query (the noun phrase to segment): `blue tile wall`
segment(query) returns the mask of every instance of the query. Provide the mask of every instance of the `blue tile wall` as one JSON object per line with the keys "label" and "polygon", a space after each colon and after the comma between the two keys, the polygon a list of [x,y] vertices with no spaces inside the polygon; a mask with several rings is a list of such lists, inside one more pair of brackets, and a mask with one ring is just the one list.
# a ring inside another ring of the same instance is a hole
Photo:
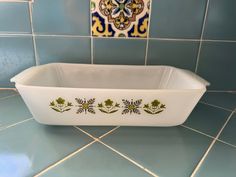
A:
{"label": "blue tile wall", "polygon": [[39,60],[40,64],[44,64],[52,62],[57,62],[78,63],[89,63],[91,62],[90,57],[91,59],[90,53],[91,55],[90,48],[91,50],[90,43],[90,38],[86,38],[82,37],[82,38],[77,37],[79,38],[51,37],[36,37],[36,42]]}
{"label": "blue tile wall", "polygon": [[11,87],[15,86],[8,81],[12,76],[24,69],[35,64],[43,64],[53,62],[87,63],[102,64],[166,65],[169,65],[191,70],[203,77],[211,83],[209,90],[236,90],[235,64],[236,36],[236,13],[235,8],[236,4],[235,0],[177,0],[173,1],[169,0],[152,0],[150,3],[150,9],[147,38],[142,36],[140,39],[112,37],[107,38],[103,37],[95,37],[91,36],[91,23],[90,0],[59,0],[55,1],[39,0],[33,2],[21,1],[15,2],[0,2],[0,67],[1,71],[0,80],[0,88]]}

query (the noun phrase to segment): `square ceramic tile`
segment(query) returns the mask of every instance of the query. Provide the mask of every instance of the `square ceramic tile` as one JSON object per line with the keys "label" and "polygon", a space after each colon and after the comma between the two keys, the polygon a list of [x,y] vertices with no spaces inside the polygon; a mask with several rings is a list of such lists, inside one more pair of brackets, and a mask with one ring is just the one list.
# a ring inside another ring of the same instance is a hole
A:
{"label": "square ceramic tile", "polygon": [[218,106],[231,110],[234,110],[236,107],[236,92],[232,93],[215,92],[206,92],[202,98],[201,97],[201,101]]}
{"label": "square ceramic tile", "polygon": [[234,114],[231,118],[230,120],[224,129],[219,138],[220,139],[236,146],[236,128],[235,130],[236,124],[236,114]]}
{"label": "square ceramic tile", "polygon": [[149,40],[148,54],[148,58],[147,63],[151,65],[166,65],[173,66],[194,71],[195,69],[196,62],[199,43],[199,42],[176,41],[167,41],[153,40]]}
{"label": "square ceramic tile", "polygon": [[91,55],[90,38],[82,37],[71,38],[69,37],[36,37],[36,41],[37,51],[39,59],[39,63],[42,64],[50,63],[55,62],[76,63],[91,63]]}
{"label": "square ceramic tile", "polygon": [[192,113],[190,115],[187,120],[184,124],[185,125],[207,134],[215,137],[218,133],[231,113],[232,112],[227,111],[217,108],[203,104],[199,103],[194,109]]}
{"label": "square ceramic tile", "polygon": [[211,83],[211,84],[208,89],[211,90],[234,90],[235,92],[236,86],[236,80],[234,76],[236,75],[236,68],[235,70],[236,62],[236,43],[226,42],[203,42],[202,45],[201,51],[198,68],[197,74],[198,74]]}
{"label": "square ceramic tile", "polygon": [[99,64],[108,64],[139,65],[143,65],[145,62],[145,58],[146,40],[135,40],[121,39],[95,38],[94,41],[94,63]]}
{"label": "square ceramic tile", "polygon": [[17,74],[23,70],[34,65],[35,65],[35,61],[33,48],[32,37],[25,37],[21,36],[23,37],[0,37],[0,87],[12,87],[15,85],[12,83],[10,83],[10,78]]}
{"label": "square ceramic tile", "polygon": [[140,37],[147,38],[148,24],[149,16],[150,0],[91,0],[92,25],[91,28],[93,36],[116,37]]}
{"label": "square ceramic tile", "polygon": [[200,38],[201,32],[205,11],[206,4],[207,0],[152,0],[151,22],[150,23],[150,37],[155,38],[155,37],[172,38],[193,38],[195,39]]}
{"label": "square ceramic tile", "polygon": [[88,36],[90,33],[89,27],[90,27],[89,23],[90,15],[89,9],[90,5],[90,1],[88,0],[35,0],[33,4],[33,21],[34,29],[35,33],[54,34],[60,34],[77,35]]}
{"label": "square ceramic tile", "polygon": [[0,99],[0,130],[3,128],[8,126],[22,121],[33,117],[26,106],[22,99],[19,95],[15,95],[4,99]]}
{"label": "square ceramic tile", "polygon": [[236,148],[235,148],[219,142],[216,142],[216,143],[211,150],[207,156],[205,160],[198,171],[194,177],[235,177],[236,171]]}
{"label": "square ceramic tile", "polygon": [[46,168],[50,165],[62,159],[78,149],[84,146],[93,140],[73,127],[65,126],[67,127],[59,126],[46,126],[38,123],[33,120],[29,121],[25,122],[18,125],[5,130],[0,133],[0,176],[3,177],[31,177],[38,173],[42,170]]}
{"label": "square ceramic tile", "polygon": [[109,135],[102,139],[102,141],[129,157],[143,166],[147,168],[159,176],[170,177],[189,177],[191,173],[207,149],[212,140],[212,139],[182,127],[148,127],[144,128],[138,127],[121,127]]}
{"label": "square ceramic tile", "polygon": [[5,2],[1,2],[0,5],[0,33],[30,33],[31,31],[29,14],[28,5],[28,3],[23,3]]}
{"label": "square ceramic tile", "polygon": [[41,176],[48,177],[80,177],[78,176],[85,177],[146,177],[151,176],[143,170],[136,166],[119,155],[115,153],[103,145],[99,143],[94,143],[94,144],[85,149],[77,154],[71,158],[65,161],[54,168],[50,170]]}
{"label": "square ceramic tile", "polygon": [[234,0],[211,0],[209,4],[208,14],[204,32],[204,38],[207,39],[213,39],[232,40],[236,40],[236,19],[235,21],[236,11],[235,9],[236,5],[236,1]]}

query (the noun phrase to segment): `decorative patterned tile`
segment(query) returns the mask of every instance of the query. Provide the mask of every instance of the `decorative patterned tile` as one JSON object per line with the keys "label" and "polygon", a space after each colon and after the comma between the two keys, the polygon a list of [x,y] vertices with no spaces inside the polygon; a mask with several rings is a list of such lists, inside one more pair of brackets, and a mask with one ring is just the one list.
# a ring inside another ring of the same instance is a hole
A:
{"label": "decorative patterned tile", "polygon": [[145,58],[146,40],[133,40],[121,39],[95,38],[94,41],[94,63],[99,64],[108,64],[139,65],[143,65],[145,62]]}
{"label": "decorative patterned tile", "polygon": [[236,107],[236,92],[234,93],[230,93],[214,92],[206,92],[202,98],[201,101],[218,106],[232,110],[234,110]]}
{"label": "decorative patterned tile", "polygon": [[108,126],[97,126],[99,127],[93,126],[80,126],[82,127],[78,127],[92,135],[93,136],[97,138],[98,138],[104,134],[108,132],[114,128],[116,127]]}
{"label": "decorative patterned tile", "polygon": [[209,145],[211,141],[211,139],[205,136],[192,131],[182,127],[167,127],[161,128],[155,127],[151,128],[131,127],[121,127],[104,138],[102,141],[111,146],[120,152],[126,155],[143,166],[155,173],[159,176],[172,177],[189,177],[191,173],[205,152]]}
{"label": "decorative patterned tile", "polygon": [[216,143],[211,150],[203,163],[198,171],[194,177],[235,177],[236,161],[236,148],[229,146],[220,142],[216,142]]}
{"label": "decorative patterned tile", "polygon": [[0,129],[10,125],[33,117],[26,106],[22,99],[19,95],[17,95],[4,99],[0,100]]}
{"label": "decorative patterned tile", "polygon": [[236,128],[235,130],[236,124],[236,114],[234,114],[231,118],[230,120],[224,129],[219,138],[220,139],[236,146]]}
{"label": "decorative patterned tile", "polygon": [[187,120],[184,124],[185,125],[207,134],[215,137],[219,131],[222,127],[226,120],[230,114],[230,112],[220,109],[214,107],[199,103],[194,109],[192,113],[190,115]]}
{"label": "decorative patterned tile", "polygon": [[33,48],[32,39],[31,37],[0,37],[0,87],[12,87],[15,85],[12,83],[10,83],[10,78],[17,74],[23,70],[36,64],[35,63]]}
{"label": "decorative patterned tile", "polygon": [[148,24],[149,15],[150,1],[148,0],[92,0],[91,2],[92,24],[92,28],[91,26],[93,36],[114,37],[140,37],[147,38]]}
{"label": "decorative patterned tile", "polygon": [[153,40],[149,40],[148,58],[147,63],[151,65],[168,65],[190,70],[194,71],[195,69],[196,62],[199,43],[199,42],[179,41],[167,41]]}
{"label": "decorative patterned tile", "polygon": [[90,48],[91,50],[90,43],[90,38],[78,37],[74,38],[66,37],[36,37],[36,43],[39,60],[40,64],[43,64],[55,62],[78,63],[91,63],[91,55]]}
{"label": "decorative patterned tile", "polygon": [[80,152],[71,158],[52,169],[47,172],[41,176],[48,177],[79,177],[77,176],[86,177],[146,177],[151,176],[143,170],[128,161],[119,155],[115,153],[103,145],[99,143],[94,143],[94,144]]}
{"label": "decorative patterned tile", "polygon": [[37,173],[46,168],[50,165],[65,157],[71,153],[84,146],[92,141],[88,136],[77,130],[73,127],[65,126],[67,127],[59,126],[46,126],[38,123],[31,119],[30,121],[23,123],[11,128],[5,130],[0,133],[0,177],[18,177],[33,176]]}
{"label": "decorative patterned tile", "polygon": [[0,5],[0,32],[11,33],[30,33],[31,31],[30,25],[30,21],[28,7],[28,3],[24,3],[6,2],[1,2]]}

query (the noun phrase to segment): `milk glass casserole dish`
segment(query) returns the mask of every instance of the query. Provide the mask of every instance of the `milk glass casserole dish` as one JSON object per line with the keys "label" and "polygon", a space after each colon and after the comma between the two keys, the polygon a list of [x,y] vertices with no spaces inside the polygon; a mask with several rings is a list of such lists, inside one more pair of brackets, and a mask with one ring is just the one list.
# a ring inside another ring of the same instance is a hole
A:
{"label": "milk glass casserole dish", "polygon": [[34,117],[39,123],[54,125],[111,125],[134,126],[173,126],[181,124],[185,121],[195,106],[206,90],[209,83],[195,74],[189,71],[168,66],[137,66],[115,65],[65,64],[67,63],[53,63],[32,67],[25,70],[11,79]]}

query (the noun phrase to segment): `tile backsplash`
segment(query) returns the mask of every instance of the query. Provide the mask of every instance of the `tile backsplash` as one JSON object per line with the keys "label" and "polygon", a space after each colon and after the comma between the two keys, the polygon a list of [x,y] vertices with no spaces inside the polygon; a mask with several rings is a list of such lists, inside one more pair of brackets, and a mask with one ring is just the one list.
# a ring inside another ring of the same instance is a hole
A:
{"label": "tile backsplash", "polygon": [[235,9],[236,5],[236,0],[131,0],[56,0],[50,1],[46,0],[22,1],[19,0],[15,2],[0,2],[0,88],[13,87],[15,86],[9,82],[10,78],[24,69],[34,65],[56,62],[107,64],[152,65],[169,65],[191,70],[195,72],[207,80],[211,83],[209,90],[213,90],[236,91],[236,13]]}

